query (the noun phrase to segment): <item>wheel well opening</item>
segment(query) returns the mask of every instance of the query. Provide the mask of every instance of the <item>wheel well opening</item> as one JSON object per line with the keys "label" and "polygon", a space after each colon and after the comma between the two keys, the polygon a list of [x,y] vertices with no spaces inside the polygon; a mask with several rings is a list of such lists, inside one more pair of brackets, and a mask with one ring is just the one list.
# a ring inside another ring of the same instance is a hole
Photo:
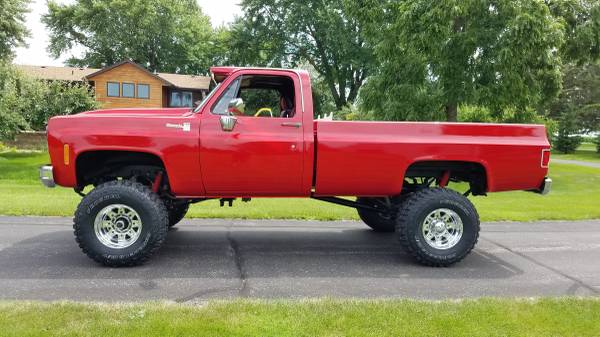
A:
{"label": "wheel well opening", "polygon": [[163,171],[166,179],[166,172],[164,164],[158,156],[153,154],[142,152],[118,151],[108,151],[93,151],[81,153],[76,160],[76,166],[77,186],[81,189],[90,184],[97,185],[110,180],[135,178],[142,183],[152,182],[158,172]]}
{"label": "wheel well opening", "polygon": [[407,169],[405,174],[406,188],[413,188],[421,183],[426,183],[429,185],[435,182],[438,184],[443,180],[445,174],[449,174],[449,180],[455,182],[468,182],[470,191],[474,195],[485,195],[487,190],[487,174],[483,165],[475,162],[455,161],[423,161],[411,164]]}

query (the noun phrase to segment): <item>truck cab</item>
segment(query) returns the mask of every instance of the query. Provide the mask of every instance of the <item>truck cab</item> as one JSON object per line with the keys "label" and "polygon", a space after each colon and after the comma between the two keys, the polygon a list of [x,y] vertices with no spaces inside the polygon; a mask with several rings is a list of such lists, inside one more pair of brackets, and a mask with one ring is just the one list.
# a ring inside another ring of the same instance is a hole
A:
{"label": "truck cab", "polygon": [[215,93],[195,110],[200,116],[200,164],[206,195],[259,196],[310,196],[314,156],[314,138],[312,100],[309,75],[305,71],[226,68],[212,68],[214,79],[221,80]]}

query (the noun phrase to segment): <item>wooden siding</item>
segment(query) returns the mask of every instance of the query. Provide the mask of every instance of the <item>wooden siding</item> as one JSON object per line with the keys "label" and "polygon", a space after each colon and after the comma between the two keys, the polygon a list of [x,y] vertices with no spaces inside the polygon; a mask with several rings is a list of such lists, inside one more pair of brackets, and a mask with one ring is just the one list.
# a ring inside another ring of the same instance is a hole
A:
{"label": "wooden siding", "polygon": [[[163,107],[163,82],[144,71],[130,64],[126,63],[122,65],[99,74],[90,78],[94,83],[97,101],[101,102],[103,108],[123,108],[146,107]],[[116,82],[120,83],[120,93],[122,96],[122,83],[132,83],[136,84],[136,97],[137,95],[137,84],[149,84],[149,88],[150,94],[148,99],[123,97],[111,97],[107,96],[107,82]]]}

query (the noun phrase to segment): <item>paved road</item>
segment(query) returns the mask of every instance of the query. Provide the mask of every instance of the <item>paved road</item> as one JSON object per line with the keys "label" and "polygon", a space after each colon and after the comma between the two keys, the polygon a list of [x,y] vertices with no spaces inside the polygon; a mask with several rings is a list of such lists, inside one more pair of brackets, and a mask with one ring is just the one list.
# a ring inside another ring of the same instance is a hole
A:
{"label": "paved road", "polygon": [[0,299],[83,300],[122,301],[163,299],[185,302],[201,301],[210,298],[254,297],[267,298],[291,298],[333,296],[350,297],[409,297],[434,299],[485,296],[558,296],[565,295],[596,296],[600,295],[600,221],[517,223],[488,223],[483,225],[480,242],[474,252],[462,262],[452,268],[430,268],[417,265],[399,249],[392,236],[369,231],[361,223],[349,221],[323,222],[298,221],[187,220],[170,233],[165,246],[147,265],[135,268],[113,269],[99,266],[84,256],[74,242],[69,218],[37,217],[0,217]]}
{"label": "paved road", "polygon": [[575,160],[557,159],[551,159],[551,163],[568,164],[570,164],[582,166],[596,168],[600,168],[600,163],[598,162],[592,162]]}

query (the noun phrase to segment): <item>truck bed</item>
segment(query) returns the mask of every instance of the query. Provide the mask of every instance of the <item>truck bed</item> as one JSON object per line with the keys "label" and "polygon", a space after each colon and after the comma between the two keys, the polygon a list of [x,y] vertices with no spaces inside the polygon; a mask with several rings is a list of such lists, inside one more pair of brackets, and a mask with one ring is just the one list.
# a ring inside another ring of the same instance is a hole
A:
{"label": "truck bed", "polygon": [[435,161],[458,161],[478,163],[484,167],[487,175],[487,192],[494,192],[512,190],[529,190],[538,188],[546,175],[547,169],[542,161],[543,151],[550,148],[544,125],[418,122],[362,122],[328,121],[316,120],[313,125],[316,131],[316,160],[315,195],[349,195],[382,196],[395,195],[401,192],[405,173],[410,165],[418,162]]}

